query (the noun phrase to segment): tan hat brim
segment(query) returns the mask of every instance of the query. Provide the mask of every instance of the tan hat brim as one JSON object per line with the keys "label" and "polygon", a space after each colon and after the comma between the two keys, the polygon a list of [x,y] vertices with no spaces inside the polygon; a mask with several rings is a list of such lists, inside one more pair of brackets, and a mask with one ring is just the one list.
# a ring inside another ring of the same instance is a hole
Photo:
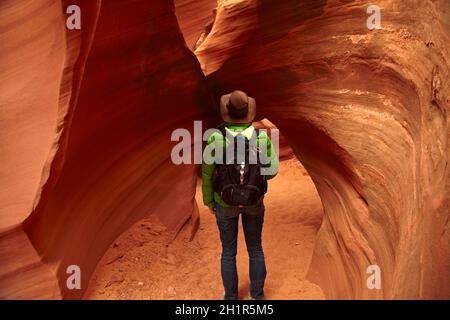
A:
{"label": "tan hat brim", "polygon": [[233,118],[229,113],[227,107],[226,107],[230,98],[231,94],[232,93],[224,95],[223,95],[220,100],[220,111],[222,119],[226,122],[235,123],[250,123],[254,120],[256,113],[256,102],[254,98],[248,96],[249,100],[247,117],[243,118]]}

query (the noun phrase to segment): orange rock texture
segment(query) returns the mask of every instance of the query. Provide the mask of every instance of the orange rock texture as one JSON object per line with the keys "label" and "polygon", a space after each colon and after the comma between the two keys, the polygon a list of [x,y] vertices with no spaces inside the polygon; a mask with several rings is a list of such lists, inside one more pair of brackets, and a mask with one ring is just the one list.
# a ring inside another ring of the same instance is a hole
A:
{"label": "orange rock texture", "polygon": [[[176,165],[171,162],[171,133],[177,128],[193,129],[193,120],[203,120],[204,128],[218,125],[217,102],[220,95],[239,88],[256,98],[258,109],[257,120],[266,118],[283,132],[282,150],[292,150],[302,162],[315,183],[324,208],[324,220],[320,228],[308,277],[320,286],[328,299],[353,299],[450,298],[449,199],[450,24],[450,3],[445,0],[377,1],[381,11],[381,29],[367,29],[369,1],[309,0],[236,0],[124,1],[77,0],[71,1],[9,0],[0,2],[0,143],[1,147],[0,244],[0,298],[82,298],[94,268],[110,244],[133,223],[146,216],[155,215],[175,234],[190,217],[198,227],[198,211],[195,197],[196,165]],[[67,30],[65,9],[70,3],[81,7],[82,30]],[[81,290],[69,290],[65,284],[69,265],[81,266]],[[379,265],[383,284],[380,290],[369,290],[366,284],[368,266]]]}

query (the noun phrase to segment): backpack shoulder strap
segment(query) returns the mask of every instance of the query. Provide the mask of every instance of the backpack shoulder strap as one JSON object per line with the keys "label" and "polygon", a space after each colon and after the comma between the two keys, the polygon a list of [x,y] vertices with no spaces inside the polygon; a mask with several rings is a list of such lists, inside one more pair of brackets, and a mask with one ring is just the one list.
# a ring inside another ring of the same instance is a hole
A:
{"label": "backpack shoulder strap", "polygon": [[226,125],[227,124],[223,123],[221,124],[217,127],[218,131],[219,129],[221,133],[225,138],[226,136]]}
{"label": "backpack shoulder strap", "polygon": [[256,138],[259,138],[260,130],[261,129],[255,128],[254,131],[256,134]]}

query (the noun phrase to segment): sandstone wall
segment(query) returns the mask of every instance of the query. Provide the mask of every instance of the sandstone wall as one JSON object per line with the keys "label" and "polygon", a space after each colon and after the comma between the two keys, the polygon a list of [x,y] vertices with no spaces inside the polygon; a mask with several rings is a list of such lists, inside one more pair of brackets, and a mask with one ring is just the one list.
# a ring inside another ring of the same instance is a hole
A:
{"label": "sandstone wall", "polygon": [[[178,21],[171,1],[70,1],[82,8],[82,30],[65,29],[67,1],[6,1],[0,3],[0,41],[7,50],[0,51],[1,162],[0,233],[0,297],[19,298],[81,298],[96,264],[113,240],[141,217],[155,214],[175,233],[191,216],[198,227],[198,214],[195,202],[195,165],[177,166],[170,161],[171,133],[175,128],[192,128],[194,120],[203,119],[206,127],[218,124],[217,97],[239,87],[257,99],[259,120],[267,118],[282,131],[284,138],[312,176],[322,200],[326,216],[318,235],[309,277],[321,286],[328,298],[449,298],[449,191],[448,166],[449,149],[450,43],[449,5],[447,1],[377,1],[382,10],[382,29],[369,31],[366,26],[368,1],[219,0],[215,19],[208,20],[215,2],[177,1]],[[82,290],[66,290],[67,266],[80,265],[82,272]],[[379,264],[382,274],[382,290],[367,290],[367,266]],[[193,53],[189,50],[204,22],[214,21]]]}

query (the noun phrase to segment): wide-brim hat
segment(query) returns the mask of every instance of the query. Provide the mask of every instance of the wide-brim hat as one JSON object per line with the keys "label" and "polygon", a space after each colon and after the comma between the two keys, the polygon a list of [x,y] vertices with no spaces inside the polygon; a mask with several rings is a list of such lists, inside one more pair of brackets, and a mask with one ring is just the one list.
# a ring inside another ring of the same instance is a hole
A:
{"label": "wide-brim hat", "polygon": [[[244,92],[236,90],[231,93],[222,96],[220,100],[220,111],[222,118],[225,122],[236,123],[250,123],[254,120],[256,113],[256,102],[254,98],[248,96]],[[234,116],[239,113],[243,113],[245,116],[239,117]],[[245,115],[245,110],[247,111]]]}

